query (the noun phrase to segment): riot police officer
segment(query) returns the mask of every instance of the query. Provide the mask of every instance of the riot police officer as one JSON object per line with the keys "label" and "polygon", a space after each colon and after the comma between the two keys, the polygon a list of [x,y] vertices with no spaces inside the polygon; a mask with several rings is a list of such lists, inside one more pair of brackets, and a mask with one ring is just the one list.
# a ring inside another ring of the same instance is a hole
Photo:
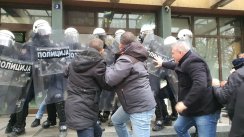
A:
{"label": "riot police officer", "polygon": [[[24,101],[23,106],[20,110],[15,112],[10,115],[10,119],[6,128],[5,133],[7,133],[8,135],[8,137],[13,137],[24,134],[25,132],[26,118],[28,114],[28,105],[30,101],[34,98],[34,92],[32,80],[30,80],[29,84],[24,86],[24,88],[26,91],[27,92],[25,96],[24,97]],[[10,56],[11,56],[19,60],[25,61],[29,61],[31,62],[30,50],[24,43],[23,45],[19,45],[19,47],[16,47],[12,48],[11,53],[7,53],[9,57]],[[13,42],[14,40],[13,34],[12,33],[11,36]],[[29,80],[31,76],[31,71],[30,69]],[[11,33],[10,31],[9,33]],[[8,134],[9,132],[10,134]]]}
{"label": "riot police officer", "polygon": [[[99,107],[99,121],[97,122],[106,122],[108,119],[110,115],[110,111],[112,110],[112,102],[114,98],[115,92],[107,91],[108,90],[103,90],[100,96]],[[113,63],[114,59],[114,55],[112,46],[109,41],[108,37],[104,29],[102,28],[95,28],[93,32],[93,35],[98,38],[102,40],[104,42],[104,46],[103,47],[104,51],[103,55],[102,55],[107,64],[107,65],[111,65]]]}
{"label": "riot police officer", "polygon": [[[47,109],[48,117],[46,121],[42,125],[43,128],[48,128],[51,126],[56,125],[56,112],[59,119],[59,136],[63,137],[67,135],[67,129],[65,121],[66,121],[65,113],[64,108],[64,100],[63,96],[64,92],[63,81],[63,74],[55,71],[59,71],[57,69],[63,70],[62,66],[59,63],[58,58],[52,57],[56,54],[49,54],[50,56],[46,53],[59,50],[61,54],[61,48],[56,48],[61,44],[54,44],[50,39],[50,35],[52,34],[52,30],[50,24],[45,20],[40,19],[35,21],[33,25],[33,30],[34,34],[31,45],[35,48],[33,53],[33,59],[35,62],[35,67],[33,70],[33,75],[37,75],[33,78],[34,83],[36,96],[36,101],[39,95],[44,94],[42,101],[45,96],[45,102],[47,105]],[[68,53],[64,56],[67,57]]]}
{"label": "riot police officer", "polygon": [[[155,99],[157,104],[155,112],[156,118],[155,124],[153,128],[151,129],[154,131],[158,131],[162,129],[163,129],[164,125],[171,125],[172,123],[169,115],[167,109],[167,107],[163,99],[165,96],[162,92],[168,92],[166,91],[160,91],[160,83],[161,79],[166,79],[167,75],[168,75],[166,70],[162,71],[160,69],[156,69],[154,74],[149,72],[149,79],[150,85],[154,94]],[[153,44],[157,43],[157,40],[155,38],[154,33],[155,25],[151,24],[146,24],[142,26],[140,31],[139,40],[140,41],[145,45],[149,44],[148,49],[149,50],[153,50],[149,52],[156,52],[160,53],[162,49],[156,45]],[[145,41],[146,36],[147,37],[150,37],[149,41]],[[164,88],[164,90],[168,90],[171,88]],[[154,51],[156,50],[161,50],[159,51]]]}

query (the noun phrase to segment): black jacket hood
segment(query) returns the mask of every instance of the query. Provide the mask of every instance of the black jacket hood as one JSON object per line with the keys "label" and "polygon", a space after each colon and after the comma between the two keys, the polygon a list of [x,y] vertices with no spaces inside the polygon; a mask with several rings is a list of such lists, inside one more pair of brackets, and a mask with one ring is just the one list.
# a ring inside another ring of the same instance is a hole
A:
{"label": "black jacket hood", "polygon": [[138,60],[143,62],[143,61],[147,60],[148,56],[148,53],[146,49],[141,43],[137,42],[133,42],[131,43],[127,45],[126,45],[125,49],[124,54],[129,55],[137,59]]}
{"label": "black jacket hood", "polygon": [[234,67],[232,67],[236,70],[242,67],[243,65],[244,67],[244,58],[236,58],[238,59],[234,59],[232,62],[232,63]]}
{"label": "black jacket hood", "polygon": [[97,50],[91,48],[83,51],[82,51],[75,56],[74,60],[71,64],[73,67],[74,71],[78,73],[79,72],[83,72],[88,70],[102,60],[104,59],[102,57]]}

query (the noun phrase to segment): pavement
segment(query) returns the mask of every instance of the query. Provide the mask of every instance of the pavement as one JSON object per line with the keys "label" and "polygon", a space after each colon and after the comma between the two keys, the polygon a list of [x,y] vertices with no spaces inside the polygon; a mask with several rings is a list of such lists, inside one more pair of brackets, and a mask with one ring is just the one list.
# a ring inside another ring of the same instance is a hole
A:
{"label": "pavement", "polygon": [[[35,115],[33,114],[29,114],[26,121],[27,125],[26,126],[26,133],[18,137],[57,137],[58,133],[58,126],[51,127],[48,129],[44,129],[40,126],[33,128],[30,126],[32,122],[35,118]],[[221,117],[218,123],[217,130],[217,137],[228,137],[228,135],[230,128],[230,120],[226,117]],[[163,130],[155,132],[156,131],[151,131],[151,137],[176,137],[176,134],[172,126],[166,126]],[[7,137],[7,135],[5,133],[5,129],[9,119],[9,116],[7,115],[2,115],[4,116],[0,116],[0,137]],[[109,127],[108,128],[107,123],[102,123],[102,128],[105,128],[105,131],[103,133],[103,137],[117,137],[114,127]],[[68,129],[68,136],[66,137],[77,137],[76,131]],[[189,132],[193,134],[195,132],[195,128],[191,128]],[[45,114],[41,122],[45,121],[47,116]],[[152,124],[154,121],[153,119]]]}

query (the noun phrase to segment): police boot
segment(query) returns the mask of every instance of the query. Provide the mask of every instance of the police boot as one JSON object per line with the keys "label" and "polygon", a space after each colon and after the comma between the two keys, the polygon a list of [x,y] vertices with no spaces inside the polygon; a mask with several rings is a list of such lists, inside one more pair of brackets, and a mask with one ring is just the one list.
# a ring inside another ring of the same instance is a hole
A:
{"label": "police boot", "polygon": [[172,102],[171,100],[171,108],[172,112],[170,116],[171,120],[174,121],[178,118],[178,114],[175,108],[176,102],[174,99]]}
{"label": "police boot", "polygon": [[154,131],[159,131],[163,129],[164,128],[163,121],[161,120],[156,120],[155,123],[154,127],[151,129]]}
{"label": "police boot", "polygon": [[8,135],[8,137],[15,137],[21,135],[25,133],[25,125],[26,125],[25,121],[26,117],[25,117],[26,115],[24,110],[21,111],[16,113],[16,122],[12,130],[11,134]]}
{"label": "police boot", "polygon": [[5,130],[6,135],[7,134],[11,133],[13,129],[13,125],[15,124],[9,123],[8,124]]}
{"label": "police boot", "polygon": [[6,136],[9,137],[17,137],[17,136],[25,134],[25,127],[15,127],[11,130],[13,131],[8,135]]}
{"label": "police boot", "polygon": [[14,113],[10,115],[10,119],[7,126],[5,130],[5,133],[8,134],[12,132],[13,127],[16,122],[16,113]]}
{"label": "police boot", "polygon": [[105,123],[108,119],[110,114],[110,111],[104,111],[103,114],[101,121],[101,122]]}
{"label": "police boot", "polygon": [[51,126],[55,126],[56,124],[56,120],[55,122],[47,120],[43,122],[42,127],[45,129],[49,128]]}
{"label": "police boot", "polygon": [[67,135],[67,129],[66,122],[65,111],[65,107],[64,109],[65,105],[65,102],[63,101],[56,103],[55,104],[58,115],[59,121],[60,122],[59,125],[60,126],[59,129],[59,137],[66,137]]}
{"label": "police boot", "polygon": [[48,117],[47,116],[47,120],[42,123],[42,127],[45,129],[50,127],[51,126],[55,126],[56,124],[56,119],[57,115],[56,114],[56,108],[55,103],[50,103],[52,104],[48,104],[46,105]]}

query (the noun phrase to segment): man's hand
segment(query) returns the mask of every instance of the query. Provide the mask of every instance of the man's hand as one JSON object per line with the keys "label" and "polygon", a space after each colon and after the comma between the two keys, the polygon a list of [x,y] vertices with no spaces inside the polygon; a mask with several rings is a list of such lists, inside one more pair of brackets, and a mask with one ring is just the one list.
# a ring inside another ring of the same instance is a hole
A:
{"label": "man's hand", "polygon": [[221,81],[220,83],[220,87],[222,87],[228,82],[226,81]]}
{"label": "man's hand", "polygon": [[219,87],[220,85],[220,81],[218,79],[214,78],[212,80],[212,86]]}
{"label": "man's hand", "polygon": [[187,110],[187,108],[182,101],[180,102],[178,102],[175,107],[177,112],[180,113],[182,113],[186,108]]}
{"label": "man's hand", "polygon": [[158,57],[154,57],[154,60],[153,60],[156,64],[155,68],[156,67],[157,68],[162,67],[163,60],[161,59],[163,58]]}

